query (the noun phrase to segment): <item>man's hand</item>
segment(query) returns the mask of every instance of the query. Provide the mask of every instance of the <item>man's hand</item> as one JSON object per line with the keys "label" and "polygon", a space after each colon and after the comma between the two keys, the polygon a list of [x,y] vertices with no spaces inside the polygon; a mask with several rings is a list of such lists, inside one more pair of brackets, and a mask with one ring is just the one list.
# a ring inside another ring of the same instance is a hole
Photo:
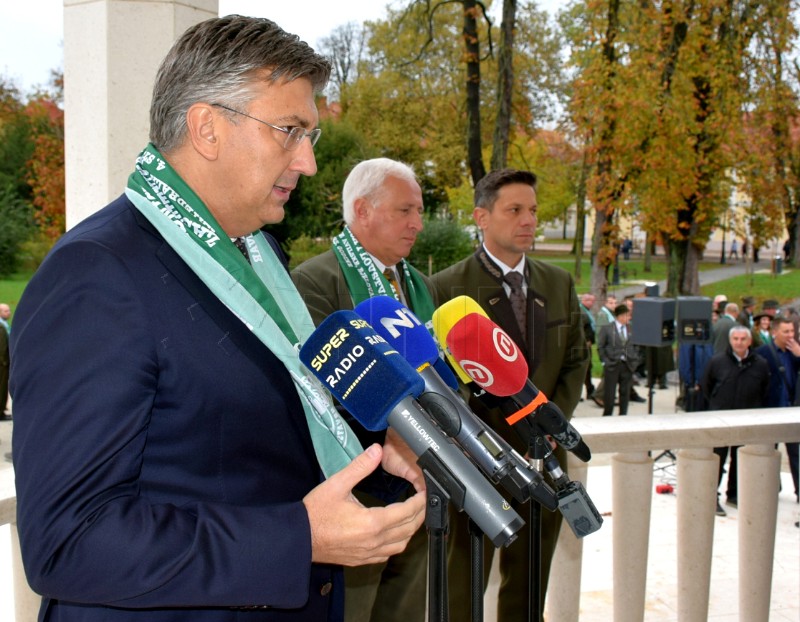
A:
{"label": "man's hand", "polygon": [[383,457],[381,465],[386,472],[409,481],[414,487],[417,492],[425,492],[426,488],[423,474],[417,463],[417,457],[407,444],[393,428],[388,427],[383,448]]}
{"label": "man's hand", "polygon": [[374,444],[356,458],[346,467],[310,491],[303,499],[308,514],[311,531],[312,547],[312,562],[355,566],[382,562],[405,549],[409,540],[422,524],[425,517],[426,494],[419,492],[402,503],[396,503],[383,507],[366,508],[351,494],[354,486],[377,468],[385,454],[379,444]]}

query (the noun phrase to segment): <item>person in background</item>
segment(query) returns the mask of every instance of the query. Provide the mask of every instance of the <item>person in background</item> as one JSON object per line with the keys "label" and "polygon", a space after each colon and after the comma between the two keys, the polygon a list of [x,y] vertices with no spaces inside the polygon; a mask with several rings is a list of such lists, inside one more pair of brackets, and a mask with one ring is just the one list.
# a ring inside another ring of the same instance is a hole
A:
{"label": "person in background", "polygon": [[[432,279],[438,291],[441,303],[464,294],[473,298],[496,323],[511,336],[525,356],[531,381],[570,418],[580,399],[589,358],[578,300],[571,275],[564,270],[527,255],[534,241],[537,224],[537,178],[532,172],[514,169],[499,169],[488,174],[475,185],[473,219],[482,232],[483,242],[473,255],[434,275]],[[506,622],[527,622],[531,580],[528,559],[529,529],[523,529],[511,545],[500,550],[501,585],[499,593],[497,619]],[[461,512],[451,516],[448,556],[450,620],[470,620],[470,538],[467,517]],[[552,559],[561,523],[560,512],[542,511],[540,595],[540,612],[533,612],[534,619],[541,619]],[[508,424],[499,409],[488,410],[477,399],[469,399],[472,409],[522,455],[528,451],[528,446]],[[495,548],[484,538],[484,578],[486,586]],[[567,470],[567,455],[560,445],[553,451],[563,469]],[[522,516],[528,516],[528,507],[512,500],[510,505]]]}
{"label": "person in background", "polygon": [[[765,399],[770,381],[770,370],[766,360],[750,348],[752,340],[751,332],[746,326],[736,325],[729,330],[729,348],[724,352],[713,356],[705,368],[700,385],[708,405],[708,410],[726,410],[759,408]],[[715,447],[714,451],[719,457],[718,487],[721,482],[728,456],[730,453],[726,491],[726,503],[734,508],[738,505],[737,482],[737,459],[739,446]],[[726,513],[720,504],[718,492],[716,504],[716,515],[725,517]]]}
{"label": "person in background", "polygon": [[9,344],[10,332],[10,319],[11,313],[10,306],[5,303],[0,303],[0,421],[9,421],[13,418],[7,408],[8,404],[9,388],[10,356]]}
{"label": "person in background", "polygon": [[753,341],[753,347],[756,348],[771,342],[771,326],[772,316],[766,313],[762,312],[757,314],[753,317],[753,322],[754,324],[752,329]]}
{"label": "person in background", "polygon": [[596,329],[598,330],[604,325],[614,321],[614,316],[613,312],[617,305],[617,298],[612,293],[606,296],[605,303],[601,306],[596,315]]}
{"label": "person in background", "polygon": [[[315,377],[301,364],[297,352],[315,328],[264,226],[283,219],[285,206],[301,177],[316,174],[314,146],[320,134],[315,96],[328,82],[330,62],[270,20],[231,15],[202,21],[181,35],[161,64],[153,89],[149,143],[137,158],[124,194],[62,236],[29,282],[16,311],[12,333],[13,453],[22,562],[31,588],[43,595],[40,622],[337,622],[343,619],[343,567],[377,563],[400,552],[425,519],[424,479],[409,448],[393,433],[364,451]],[[354,499],[352,489],[379,467],[414,484],[418,492],[409,499],[380,508],[365,508]]]}
{"label": "person in background", "polygon": [[603,326],[598,333],[597,345],[599,358],[603,364],[603,370],[604,392],[603,396],[604,408],[603,416],[612,416],[614,407],[615,395],[619,386],[619,414],[623,416],[627,414],[631,388],[633,383],[633,374],[639,362],[638,350],[631,340],[629,325],[632,313],[626,303],[616,306],[614,313],[615,317],[614,323]]}
{"label": "person in background", "polygon": [[[592,309],[595,303],[596,299],[594,295],[590,293],[583,293],[580,298],[580,305],[583,316],[583,329],[586,340],[587,349],[591,352],[596,340],[596,323]],[[592,380],[591,364],[587,366],[584,384],[586,391],[586,399],[590,399],[595,391],[595,387]]]}
{"label": "person in background", "polygon": [[715,355],[725,352],[729,345],[728,334],[729,330],[737,323],[736,319],[739,313],[739,306],[735,303],[726,303],[724,307],[724,312],[714,325],[712,332],[712,337]]}
{"label": "person in background", "polygon": [[[782,407],[788,407],[798,404],[798,390],[797,381],[800,368],[800,345],[796,338],[793,322],[787,318],[775,315],[771,323],[772,341],[758,348],[755,352],[766,359],[771,373],[769,389],[762,406],[769,408]],[[798,486],[798,442],[787,442],[785,445],[794,487],[794,493],[796,500],[800,504],[800,486]]]}
{"label": "person in background", "polygon": [[754,320],[753,314],[755,305],[755,299],[751,296],[744,296],[742,299],[742,307],[740,312],[737,317],[737,322],[742,325],[752,329]]}
{"label": "person in background", "polygon": [[[344,229],[333,241],[333,248],[304,262],[293,270],[292,277],[309,310],[313,321],[318,324],[337,309],[350,309],[367,298],[378,295],[391,295],[412,310],[423,323],[429,322],[436,305],[435,293],[428,279],[406,260],[423,225],[423,203],[422,192],[415,173],[409,165],[386,158],[377,158],[360,162],[352,170],[345,181],[342,192]],[[425,530],[420,530],[402,553],[382,563],[345,569],[345,619],[349,622],[402,622],[424,619],[426,600],[427,536]],[[381,500],[361,492],[358,499],[369,507],[380,505]],[[383,432],[371,436],[354,423],[362,439],[383,442]]]}

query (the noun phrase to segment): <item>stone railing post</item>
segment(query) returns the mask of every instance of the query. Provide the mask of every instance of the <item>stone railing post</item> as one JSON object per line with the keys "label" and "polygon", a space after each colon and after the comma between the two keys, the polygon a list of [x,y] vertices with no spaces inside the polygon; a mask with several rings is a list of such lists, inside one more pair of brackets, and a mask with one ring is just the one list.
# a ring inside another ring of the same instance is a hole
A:
{"label": "stone railing post", "polygon": [[739,609],[741,622],[770,619],[770,605],[777,516],[780,455],[773,445],[752,445],[742,447],[738,453],[738,461],[739,561]]}
{"label": "stone railing post", "polygon": [[644,614],[653,478],[653,462],[647,452],[614,453],[612,464],[613,564],[614,622],[643,622]]}
{"label": "stone railing post", "polygon": [[677,457],[677,478],[678,490],[677,501],[678,593],[678,619],[682,622],[705,622],[708,617],[709,597],[717,484],[718,480],[719,458],[711,448],[681,449]]}

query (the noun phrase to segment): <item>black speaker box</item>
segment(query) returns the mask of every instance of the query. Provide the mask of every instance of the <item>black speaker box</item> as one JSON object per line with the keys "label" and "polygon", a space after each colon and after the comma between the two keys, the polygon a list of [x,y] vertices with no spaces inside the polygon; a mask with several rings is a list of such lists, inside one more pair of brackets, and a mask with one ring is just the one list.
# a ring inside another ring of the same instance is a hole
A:
{"label": "black speaker box", "polygon": [[712,313],[713,303],[710,298],[699,296],[679,296],[677,300],[677,340],[682,343],[710,343],[712,339]]}
{"label": "black speaker box", "polygon": [[672,344],[675,337],[675,300],[671,298],[653,297],[633,298],[633,311],[631,325],[631,341],[637,345],[658,347]]}

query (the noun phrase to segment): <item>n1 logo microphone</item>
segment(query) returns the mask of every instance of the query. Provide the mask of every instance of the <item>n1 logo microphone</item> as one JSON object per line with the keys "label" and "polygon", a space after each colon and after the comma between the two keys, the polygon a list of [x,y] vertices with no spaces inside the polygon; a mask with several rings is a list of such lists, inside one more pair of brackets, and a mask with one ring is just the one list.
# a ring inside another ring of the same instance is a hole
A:
{"label": "n1 logo microphone", "polygon": [[446,492],[456,508],[465,511],[496,546],[509,545],[525,523],[461,451],[441,432],[415,397],[424,391],[424,380],[367,322],[352,311],[337,311],[324,320],[300,349],[300,359],[362,425],[370,430],[382,430],[389,426],[395,429],[419,458],[418,463]]}
{"label": "n1 logo microphone", "polygon": [[541,475],[505,441],[470,410],[459,395],[442,380],[432,364],[439,359],[437,345],[427,330],[411,311],[392,297],[376,296],[365,300],[355,308],[355,312],[369,322],[380,336],[397,349],[400,353],[419,373],[425,386],[418,400],[443,431],[458,444],[493,483],[499,483],[521,503],[533,498],[551,511],[556,509],[558,504],[556,494],[544,481]]}

